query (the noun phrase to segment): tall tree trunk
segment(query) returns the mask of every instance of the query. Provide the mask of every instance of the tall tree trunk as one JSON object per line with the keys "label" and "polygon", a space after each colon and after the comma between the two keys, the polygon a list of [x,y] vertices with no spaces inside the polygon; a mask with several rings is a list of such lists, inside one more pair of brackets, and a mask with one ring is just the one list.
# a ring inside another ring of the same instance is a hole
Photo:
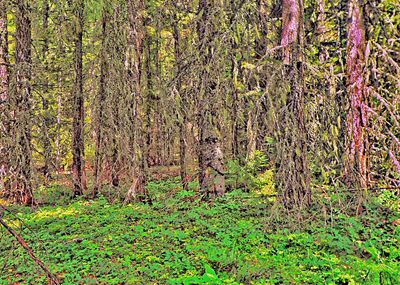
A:
{"label": "tall tree trunk", "polygon": [[57,119],[56,128],[57,132],[55,140],[55,149],[56,149],[55,160],[56,172],[58,176],[61,168],[60,162],[61,150],[61,126],[62,106],[62,91],[61,93],[62,87],[62,81],[61,72],[59,72],[57,80],[60,91],[57,92],[57,116],[56,121]]}
{"label": "tall tree trunk", "polygon": [[106,88],[107,56],[107,52],[106,45],[108,13],[107,9],[108,8],[104,7],[102,13],[102,43],[100,59],[100,75],[99,90],[97,104],[97,123],[95,139],[95,151],[94,174],[94,183],[92,193],[93,199],[97,195],[100,185],[101,170],[103,159],[103,139],[104,117],[104,105],[106,97]]}
{"label": "tall tree trunk", "polygon": [[277,172],[278,183],[284,205],[288,208],[295,208],[308,207],[311,203],[310,177],[307,159],[307,144],[304,109],[304,80],[303,53],[304,47],[303,0],[282,0],[282,25],[281,44],[283,47],[283,59],[285,76],[289,83],[290,89],[286,96],[285,112],[283,112],[280,124],[280,135],[278,143],[278,165]]}
{"label": "tall tree trunk", "polygon": [[216,126],[215,124],[217,112],[217,95],[215,91],[217,87],[217,83],[215,78],[213,78],[215,74],[211,74],[212,64],[212,60],[215,55],[213,48],[218,48],[213,46],[214,32],[216,28],[215,23],[216,17],[210,18],[210,14],[220,7],[212,1],[208,0],[199,0],[199,15],[201,15],[198,28],[198,33],[200,45],[200,55],[202,68],[199,104],[198,108],[200,113],[199,117],[199,169],[200,167],[199,182],[203,198],[212,198],[216,196],[222,196],[225,192],[225,184],[223,155],[216,133]]}
{"label": "tall tree trunk", "polygon": [[75,197],[83,194],[83,191],[86,187],[85,183],[84,164],[84,105],[83,82],[83,46],[84,4],[84,0],[75,0],[74,14],[76,22],[75,41],[75,57],[74,61],[75,65],[75,76],[74,91],[73,128],[73,162],[72,166],[73,180],[73,193]]}
{"label": "tall tree trunk", "polygon": [[175,68],[176,90],[178,94],[180,104],[178,112],[179,136],[179,148],[180,166],[180,170],[181,184],[184,190],[189,190],[188,184],[187,161],[186,157],[187,155],[187,150],[186,137],[187,131],[186,129],[188,121],[187,111],[187,100],[186,96],[182,91],[182,80],[181,82],[182,71],[180,41],[179,26],[179,22],[178,15],[175,13],[174,18],[173,34],[174,42]]}
{"label": "tall tree trunk", "polygon": [[347,86],[347,91],[350,102],[350,108],[347,115],[347,129],[348,135],[346,148],[347,152],[344,172],[345,178],[349,186],[360,187],[364,189],[368,187],[367,156],[368,141],[367,130],[367,123],[368,119],[367,114],[367,97],[365,77],[363,71],[365,67],[366,39],[366,32],[363,17],[362,7],[361,5],[362,1],[358,0],[351,0],[349,7],[349,14],[347,50],[346,66]]}
{"label": "tall tree trunk", "polygon": [[9,83],[8,60],[8,42],[7,19],[7,9],[6,0],[0,0],[0,134],[0,191],[3,190],[3,193],[7,199],[10,192],[9,168],[10,158],[9,154],[10,152],[10,143],[9,139],[10,129],[9,123],[10,118],[9,109],[10,105],[9,100]]}
{"label": "tall tree trunk", "polygon": [[48,70],[48,66],[47,59],[49,47],[48,30],[49,9],[49,5],[48,0],[43,0],[43,18],[42,29],[44,34],[42,52],[42,61],[44,64],[44,70],[46,73],[43,80],[43,85],[42,106],[43,110],[42,133],[41,132],[42,139],[44,162],[43,172],[45,180],[46,184],[49,177],[50,179],[50,171],[52,155],[52,150],[49,135],[50,122],[49,105],[48,95],[49,83],[47,78]]}
{"label": "tall tree trunk", "polygon": [[[345,53],[347,38],[347,33],[346,29],[347,21],[348,11],[347,7],[349,3],[349,0],[339,0],[338,11],[341,11],[343,13],[337,13],[336,20],[338,36],[337,42],[336,46],[339,54],[338,59],[339,59],[340,69],[339,76],[340,80],[337,89],[338,89],[335,96],[336,105],[338,106],[338,116],[341,122],[345,122],[347,118],[346,117],[346,111],[344,106],[346,105],[346,98],[348,98],[347,90],[346,85],[347,79],[345,74],[346,64],[346,51]],[[339,126],[338,143],[338,152],[343,155],[346,151],[346,127],[344,123]],[[339,171],[343,171],[345,167],[344,163],[341,163]]]}
{"label": "tall tree trunk", "polygon": [[130,51],[129,55],[131,56],[130,60],[129,71],[132,87],[132,123],[132,135],[131,146],[133,150],[133,172],[134,180],[130,189],[127,194],[126,201],[134,199],[145,202],[147,201],[151,202],[147,190],[145,189],[146,177],[143,147],[145,143],[142,122],[139,118],[141,116],[140,111],[140,104],[143,100],[142,96],[141,75],[141,70],[144,39],[145,37],[144,15],[145,5],[144,0],[127,0],[128,12],[128,24],[129,28],[128,43]]}
{"label": "tall tree trunk", "polygon": [[[143,102],[144,106],[143,108],[145,112],[144,116],[143,129],[144,137],[142,149],[143,159],[144,164],[145,168],[145,173],[147,173],[149,168],[150,156],[149,154],[152,140],[152,129],[151,120],[152,114],[154,107],[154,81],[152,68],[151,64],[152,60],[151,55],[152,50],[151,48],[152,40],[151,35],[146,35],[145,44],[145,63],[146,79],[147,89],[145,94],[145,98],[143,98]],[[154,60],[157,60],[156,53]]]}
{"label": "tall tree trunk", "polygon": [[231,78],[230,85],[231,83],[231,101],[232,99],[231,107],[232,109],[230,113],[231,117],[231,143],[231,153],[233,159],[237,159],[240,153],[239,144],[239,131],[240,127],[239,118],[239,109],[240,102],[238,94],[237,86],[238,76],[239,71],[241,62],[238,62],[237,58],[238,52],[238,46],[237,39],[235,39],[234,34],[236,31],[236,27],[235,18],[237,7],[235,0],[230,0],[229,5],[229,10],[230,14],[229,18],[229,22],[231,29],[232,34],[230,39],[231,59],[231,68],[230,72]]}
{"label": "tall tree trunk", "polygon": [[[256,0],[257,14],[257,27],[259,36],[255,39],[255,60],[260,61],[267,51],[268,47],[268,32],[273,32],[271,28],[268,26],[268,22],[272,15],[269,18],[268,12],[268,4],[266,0]],[[266,112],[265,106],[265,100],[266,94],[263,94],[259,104],[258,102],[256,105],[255,126],[256,131],[255,136],[255,144],[254,149],[263,150],[265,145],[265,136],[272,136],[272,133],[269,129],[267,118],[264,116]],[[251,89],[252,90],[256,89],[255,83],[258,83],[262,90],[265,90],[267,83],[267,78],[265,75],[266,72],[261,72],[261,75],[259,76],[259,80],[254,80]]]}
{"label": "tall tree trunk", "polygon": [[15,124],[13,128],[16,133],[16,143],[14,155],[16,162],[16,175],[13,187],[13,195],[16,202],[28,205],[33,203],[31,179],[31,112],[30,107],[31,87],[30,85],[31,73],[31,14],[30,1],[25,0],[17,1],[16,12],[16,25],[15,40],[16,44],[15,53],[15,68],[14,72],[15,78],[15,96],[14,100]]}

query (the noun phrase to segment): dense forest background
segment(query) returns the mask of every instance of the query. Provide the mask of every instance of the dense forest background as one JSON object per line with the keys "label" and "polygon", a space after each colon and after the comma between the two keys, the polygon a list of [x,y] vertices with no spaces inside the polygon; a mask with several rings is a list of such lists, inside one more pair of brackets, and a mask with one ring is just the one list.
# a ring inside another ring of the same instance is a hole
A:
{"label": "dense forest background", "polygon": [[[331,226],[360,223],[370,214],[387,225],[384,238],[391,241],[394,252],[398,238],[398,197],[400,193],[400,3],[396,0],[174,0],[68,0],[64,1],[44,0],[0,0],[0,215],[3,227],[15,237],[30,239],[28,234],[19,235],[14,229],[25,224],[18,219],[19,213],[34,226],[42,207],[59,207],[60,212],[79,211],[86,207],[94,207],[96,223],[110,215],[102,207],[139,207],[135,213],[117,212],[122,216],[146,214],[157,222],[172,215],[169,202],[176,211],[193,208],[199,220],[212,208],[233,223],[210,221],[228,229],[247,212],[241,208],[252,209],[257,224],[247,225],[249,232],[263,224],[273,229],[284,222],[290,230],[302,228],[311,219]],[[206,265],[204,276],[198,263],[186,276],[198,275],[199,281],[170,281],[185,284],[226,284],[206,280],[208,275],[217,278],[250,284],[250,280],[267,280],[268,274],[264,272],[248,277],[235,260],[229,265]],[[364,281],[388,280],[393,284],[399,256],[398,251],[382,263],[393,269],[387,280],[381,269],[369,270]],[[185,269],[162,276],[143,275],[131,282],[97,280],[102,284],[144,284],[150,280],[166,280],[183,274]],[[26,284],[40,284],[35,273],[17,275],[10,269],[0,284],[29,280]],[[49,280],[64,279],[73,284],[90,284],[78,278],[91,275],[64,276],[65,271],[54,268],[59,277],[47,273]],[[339,277],[332,272],[326,284],[354,284],[359,277]],[[321,280],[298,278],[284,284],[323,284]],[[13,268],[7,258],[5,253],[0,259],[6,268]],[[379,249],[368,249],[368,257],[379,255]],[[4,246],[11,246],[11,239],[4,239]],[[334,222],[335,218],[347,220],[343,224]],[[281,273],[282,279],[284,283],[291,278]],[[190,227],[190,216],[187,221],[181,223]],[[237,205],[229,211],[224,206]],[[120,226],[114,224],[115,235]],[[97,272],[97,277],[109,274]],[[75,241],[79,234],[70,236]],[[245,238],[237,237],[239,244]]]}

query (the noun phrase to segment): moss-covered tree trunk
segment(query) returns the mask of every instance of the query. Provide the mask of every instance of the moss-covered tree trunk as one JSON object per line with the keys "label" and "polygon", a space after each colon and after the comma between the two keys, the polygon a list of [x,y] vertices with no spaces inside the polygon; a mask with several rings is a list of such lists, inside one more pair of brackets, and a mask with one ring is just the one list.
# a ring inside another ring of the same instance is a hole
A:
{"label": "moss-covered tree trunk", "polygon": [[107,61],[107,55],[106,42],[107,34],[108,11],[106,7],[104,7],[102,13],[102,44],[100,58],[100,67],[99,90],[96,105],[97,111],[96,122],[95,145],[95,149],[94,174],[94,178],[92,194],[93,197],[96,197],[100,187],[100,183],[101,171],[103,159],[103,138],[105,114],[104,106],[106,98],[106,83]]}
{"label": "moss-covered tree trunk", "polygon": [[278,163],[277,174],[279,191],[285,207],[290,208],[303,208],[308,207],[311,203],[310,177],[307,159],[307,143],[304,108],[304,69],[303,62],[304,58],[303,1],[301,0],[282,0],[282,25],[281,44],[283,48],[283,53],[284,73],[287,80],[289,89],[285,95],[286,99],[280,122],[280,135],[278,145]]}
{"label": "moss-covered tree trunk", "polygon": [[130,58],[129,71],[132,89],[131,119],[132,128],[131,141],[133,169],[133,181],[127,195],[126,200],[131,200],[133,199],[145,202],[150,200],[148,192],[145,188],[146,178],[145,159],[144,155],[145,139],[145,135],[143,129],[143,121],[140,119],[143,115],[143,103],[141,77],[142,58],[144,47],[145,32],[144,19],[145,4],[144,0],[127,0],[128,12],[128,45],[130,50],[129,54]]}
{"label": "moss-covered tree trunk", "polygon": [[[198,7],[199,15],[201,15],[198,26],[198,33],[200,49],[199,53],[201,65],[201,70],[198,111],[199,113],[199,165],[200,171],[199,178],[199,182],[202,194],[204,198],[212,198],[216,196],[222,196],[225,192],[225,180],[223,154],[219,142],[216,123],[218,111],[218,102],[217,77],[220,71],[217,66],[212,66],[216,59],[215,50],[220,48],[214,45],[214,32],[216,31],[218,23],[218,9],[221,9],[218,4],[210,0],[201,0]],[[215,69],[216,74],[210,70]]]}
{"label": "moss-covered tree trunk", "polygon": [[31,158],[32,154],[31,145],[31,88],[30,84],[31,74],[31,12],[30,1],[21,0],[17,2],[15,18],[16,25],[15,40],[16,44],[15,51],[14,83],[13,114],[15,123],[12,127],[16,138],[13,156],[15,171],[15,176],[13,177],[12,194],[15,202],[27,205],[31,205],[33,202],[31,178]]}
{"label": "moss-covered tree trunk", "polygon": [[43,41],[42,52],[41,52],[43,68],[45,72],[42,76],[44,77],[41,78],[43,86],[42,105],[42,119],[41,132],[40,137],[43,150],[44,165],[43,167],[44,183],[47,184],[48,179],[52,178],[51,177],[52,159],[52,148],[50,139],[49,134],[49,130],[51,126],[50,104],[49,99],[49,82],[48,78],[49,70],[48,58],[49,48],[49,4],[48,0],[43,0],[42,5],[42,19]]}
{"label": "moss-covered tree trunk", "polygon": [[180,41],[179,20],[177,13],[175,11],[173,27],[174,48],[175,66],[176,90],[179,102],[178,118],[179,130],[179,156],[180,172],[181,184],[184,190],[189,190],[188,183],[187,160],[187,140],[186,136],[187,134],[188,114],[187,116],[188,108],[188,104],[186,96],[182,91],[182,82],[181,77],[183,76],[182,71],[182,53],[180,45]]}
{"label": "moss-covered tree trunk", "polygon": [[10,119],[9,108],[10,104],[9,99],[9,81],[8,58],[8,43],[7,20],[7,9],[6,0],[0,0],[0,194],[4,194],[7,199],[10,192],[10,180],[9,174],[10,152],[10,125],[9,127]]}
{"label": "moss-covered tree trunk", "polygon": [[74,42],[75,48],[74,53],[75,79],[73,93],[73,135],[72,146],[73,162],[72,166],[73,182],[73,195],[76,196],[82,195],[85,188],[85,177],[84,170],[85,172],[84,153],[84,105],[83,82],[83,39],[84,17],[84,0],[74,0],[74,6],[75,32],[74,36],[75,36]]}
{"label": "moss-covered tree trunk", "polygon": [[367,111],[367,95],[364,71],[365,65],[366,41],[366,34],[362,8],[362,1],[358,0],[351,0],[349,4],[349,17],[347,37],[346,80],[347,78],[347,92],[350,103],[350,107],[347,114],[347,136],[346,151],[345,168],[344,172],[346,181],[350,187],[360,187],[364,189],[368,186],[367,155],[368,144],[367,125],[368,120]]}

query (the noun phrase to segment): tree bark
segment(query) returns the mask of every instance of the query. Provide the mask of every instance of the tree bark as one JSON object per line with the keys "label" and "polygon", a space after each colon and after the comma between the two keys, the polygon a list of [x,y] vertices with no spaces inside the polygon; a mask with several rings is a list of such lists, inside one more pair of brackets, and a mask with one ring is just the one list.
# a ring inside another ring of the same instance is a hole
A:
{"label": "tree bark", "polygon": [[2,190],[5,197],[7,198],[10,194],[10,179],[9,175],[10,151],[10,121],[9,83],[8,60],[8,42],[7,19],[7,9],[6,0],[0,0],[0,134],[0,186],[0,191]]}
{"label": "tree bark", "polygon": [[366,46],[366,33],[361,2],[360,0],[351,0],[349,7],[349,18],[347,40],[346,75],[347,79],[347,92],[350,102],[350,108],[347,115],[347,139],[346,148],[347,152],[344,171],[345,179],[349,186],[356,187],[360,187],[364,189],[368,187],[367,153],[368,145],[367,125],[368,121],[367,110],[367,95],[365,78],[364,74]]}
{"label": "tree bark", "polygon": [[[143,108],[145,112],[144,117],[143,131],[144,137],[142,149],[143,158],[144,166],[145,173],[149,172],[148,171],[150,159],[150,151],[152,139],[152,123],[151,125],[152,117],[152,113],[154,109],[154,82],[152,66],[151,64],[153,60],[152,57],[152,47],[151,49],[152,40],[151,35],[145,35],[145,63],[146,81],[147,89],[144,95],[143,102],[144,105]],[[157,55],[155,52],[154,60],[157,60]]]}
{"label": "tree bark", "polygon": [[283,48],[283,54],[284,72],[285,76],[289,82],[290,89],[287,94],[285,107],[280,124],[280,136],[278,139],[278,162],[277,175],[281,198],[286,208],[299,208],[311,206],[310,176],[307,159],[307,143],[304,110],[304,78],[303,55],[304,50],[303,5],[303,0],[282,0],[282,25],[281,44]]}
{"label": "tree bark", "polygon": [[140,106],[143,101],[141,89],[141,73],[142,57],[144,46],[145,31],[144,20],[144,13],[145,5],[144,0],[127,0],[128,12],[128,24],[129,28],[128,37],[128,43],[130,51],[129,55],[131,56],[130,60],[129,69],[130,78],[132,86],[132,102],[131,106],[132,120],[132,133],[131,146],[133,150],[133,182],[125,200],[127,201],[134,199],[145,202],[151,202],[149,195],[144,186],[146,182],[145,160],[143,148],[145,143],[145,139],[143,131],[143,124],[139,118]]}
{"label": "tree bark", "polygon": [[240,78],[239,74],[241,66],[241,57],[238,62],[237,58],[239,45],[236,41],[234,35],[236,26],[235,22],[235,18],[237,6],[235,0],[230,0],[229,5],[229,11],[230,13],[229,22],[231,29],[232,34],[230,39],[231,59],[231,68],[230,72],[231,78],[231,101],[232,99],[231,108],[231,137],[231,153],[233,159],[238,159],[240,152],[240,145],[239,141],[240,137],[240,109],[239,107],[241,102],[238,95],[237,84],[238,78]]}
{"label": "tree bark", "polygon": [[187,132],[186,127],[188,122],[187,109],[187,100],[186,96],[182,91],[182,84],[181,80],[182,72],[180,41],[179,26],[179,20],[177,14],[175,14],[174,17],[173,35],[174,41],[175,68],[176,91],[178,94],[180,104],[178,112],[179,136],[180,175],[182,188],[185,190],[189,190],[188,182],[187,163],[186,159],[187,153],[187,143],[186,134]]}
{"label": "tree bark", "polygon": [[17,2],[16,11],[16,25],[15,40],[16,44],[15,53],[15,68],[14,72],[15,78],[15,89],[14,108],[15,124],[13,128],[16,133],[16,144],[14,154],[16,165],[15,181],[13,181],[13,194],[15,202],[30,205],[33,203],[31,179],[31,102],[30,104],[31,90],[30,82],[31,76],[31,14],[30,1],[22,0]]}
{"label": "tree bark", "polygon": [[44,163],[43,172],[46,184],[51,175],[50,171],[52,155],[52,149],[50,140],[49,135],[50,122],[49,105],[48,95],[49,83],[47,77],[49,70],[47,62],[48,51],[49,49],[48,29],[49,9],[49,5],[48,0],[43,0],[43,17],[42,28],[44,35],[42,50],[42,61],[44,64],[44,69],[45,73],[43,76],[43,84],[42,107],[43,111],[42,130],[41,136],[43,148]]}
{"label": "tree bark", "polygon": [[201,17],[198,27],[198,33],[200,45],[200,56],[202,67],[199,102],[199,158],[199,169],[200,167],[199,179],[200,189],[204,199],[212,198],[218,196],[222,196],[225,192],[225,180],[223,154],[216,134],[216,126],[215,124],[217,112],[217,95],[215,91],[217,84],[210,70],[214,67],[211,67],[213,57],[215,56],[213,49],[213,43],[216,17],[210,18],[211,12],[214,12],[218,5],[213,5],[214,2],[209,0],[199,0],[199,14]]}
{"label": "tree bark", "polygon": [[103,139],[104,117],[104,104],[106,97],[106,91],[107,53],[106,45],[108,13],[107,8],[104,7],[102,13],[102,43],[100,59],[101,60],[100,67],[100,75],[99,90],[97,104],[97,124],[95,140],[95,151],[94,174],[94,184],[92,192],[92,197],[94,198],[97,196],[100,186],[101,169],[103,160]]}
{"label": "tree bark", "polygon": [[74,97],[73,134],[73,144],[72,148],[73,156],[72,172],[73,176],[73,192],[74,196],[83,195],[83,191],[86,187],[85,182],[84,170],[85,165],[84,160],[84,105],[83,82],[83,46],[84,4],[84,0],[75,0],[75,5],[74,10],[76,23],[75,40],[75,57],[74,61],[75,65],[75,76],[74,91],[73,99]]}

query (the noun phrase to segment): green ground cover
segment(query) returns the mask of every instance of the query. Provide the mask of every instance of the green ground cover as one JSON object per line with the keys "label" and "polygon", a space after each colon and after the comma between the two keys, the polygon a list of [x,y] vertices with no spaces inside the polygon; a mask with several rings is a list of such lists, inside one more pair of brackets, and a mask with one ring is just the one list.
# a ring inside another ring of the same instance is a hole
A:
{"label": "green ground cover", "polygon": [[[362,216],[353,217],[331,208],[325,216],[317,206],[303,221],[273,214],[273,203],[255,193],[246,193],[241,190],[235,190],[211,203],[203,203],[195,196],[195,192],[179,190],[177,180],[172,180],[150,183],[148,187],[154,199],[153,206],[137,203],[124,205],[118,202],[111,203],[106,194],[95,200],[82,200],[69,202],[67,189],[55,186],[43,190],[42,195],[53,205],[43,205],[39,208],[11,207],[10,211],[16,215],[5,213],[3,217],[21,233],[37,254],[65,284],[400,284],[400,228],[395,221],[399,219],[398,211],[384,207],[386,198],[372,198]],[[1,228],[0,233],[0,284],[46,284],[45,277],[13,239]]]}

